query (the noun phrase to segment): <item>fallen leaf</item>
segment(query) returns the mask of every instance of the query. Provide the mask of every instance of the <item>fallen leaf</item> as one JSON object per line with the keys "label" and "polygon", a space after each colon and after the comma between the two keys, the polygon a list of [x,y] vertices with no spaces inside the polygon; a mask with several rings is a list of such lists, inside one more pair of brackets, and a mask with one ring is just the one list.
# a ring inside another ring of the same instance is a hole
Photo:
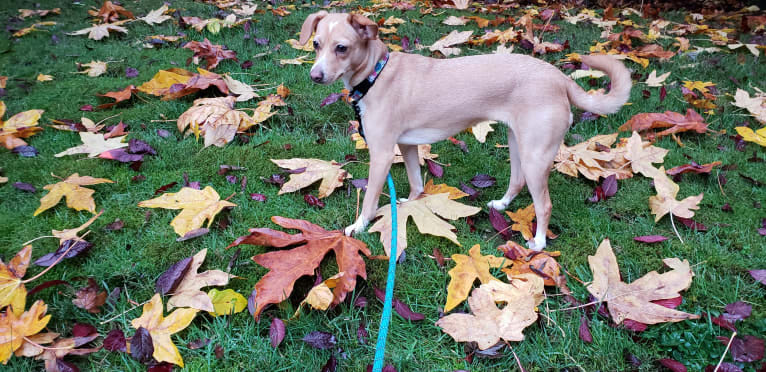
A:
{"label": "fallen leaf", "polygon": [[304,275],[311,275],[331,249],[335,254],[339,272],[344,273],[333,292],[333,306],[343,301],[348,293],[355,289],[357,277],[367,278],[365,262],[359,254],[360,252],[369,257],[370,252],[365,244],[353,238],[345,236],[342,231],[327,231],[320,227],[305,221],[273,216],[271,221],[287,229],[298,229],[300,233],[292,235],[279,231],[266,228],[252,228],[249,235],[238,238],[226,248],[244,244],[279,247],[298,246],[288,250],[274,251],[257,255],[252,258],[256,263],[269,269],[269,272],[256,283],[253,315],[257,320],[266,306],[284,301],[292,292],[295,281]]}
{"label": "fallen leaf", "polygon": [[96,215],[95,202],[92,197],[94,190],[82,186],[85,186],[106,183],[113,183],[115,182],[104,178],[95,178],[88,176],[80,176],[76,172],[60,182],[44,186],[44,190],[49,190],[49,193],[43,196],[40,201],[40,206],[34,213],[35,217],[44,211],[58,204],[62,197],[66,197],[66,201],[67,207],[77,210],[86,210]]}
{"label": "fallen leaf", "polygon": [[[3,263],[0,259],[0,309],[10,305],[11,311],[17,316],[21,316],[24,311],[26,302],[27,291],[22,281],[30,262],[32,249],[32,245],[26,245],[14,256],[8,264]],[[0,360],[4,362],[8,357],[2,358],[3,352],[0,347]],[[0,334],[0,344],[3,338]],[[0,324],[4,318],[0,317]]]}
{"label": "fallen leaf", "polygon": [[154,349],[152,355],[157,362],[168,362],[184,367],[183,360],[177,348],[173,343],[171,339],[171,335],[179,332],[187,327],[192,321],[199,310],[190,308],[177,309],[168,316],[164,318],[162,300],[159,294],[155,294],[150,301],[143,305],[143,312],[141,316],[131,321],[131,325],[136,329],[143,328],[147,330],[151,336],[152,345]]}
{"label": "fallen leaf", "polygon": [[24,312],[22,307],[21,311],[6,308],[5,313],[0,313],[0,362],[6,364],[13,352],[20,348],[25,341],[24,339],[40,332],[49,322],[51,315],[45,315],[47,310],[47,306],[43,301],[39,300],[32,305],[28,311]]}
{"label": "fallen leaf", "polygon": [[640,242],[652,244],[650,243],[656,243],[668,240],[668,238],[664,236],[660,235],[648,235],[646,236],[640,236],[634,237],[634,240]]}
{"label": "fallen leaf", "polygon": [[457,188],[444,184],[434,185],[433,179],[429,179],[424,186],[424,194],[434,195],[438,194],[447,193],[448,195],[448,199],[452,200],[459,199],[470,195],[466,193]]}
{"label": "fallen leaf", "polygon": [[213,70],[222,60],[231,59],[238,62],[236,51],[230,50],[226,50],[225,46],[212,44],[206,37],[202,42],[196,41],[192,41],[183,46],[183,48],[192,50],[194,53],[193,57],[196,59],[199,58],[204,58],[206,62],[206,70]]}
{"label": "fallen leaf", "polygon": [[[511,226],[511,230],[520,232],[525,240],[529,240],[534,237],[533,224],[535,217],[534,205],[530,203],[530,205],[515,212],[507,211],[505,212],[511,219],[514,222]],[[546,236],[551,239],[558,237],[548,229]]]}
{"label": "fallen leaf", "polygon": [[36,78],[36,80],[40,82],[51,81],[53,80],[53,76],[40,73]]}
{"label": "fallen leaf", "polygon": [[337,340],[335,336],[331,334],[326,332],[316,331],[312,331],[305,336],[302,340],[312,347],[319,349],[331,349],[337,344]]}
{"label": "fallen leaf", "polygon": [[322,181],[319,187],[318,194],[318,198],[324,198],[332,194],[335,189],[342,186],[345,179],[353,178],[351,174],[341,168],[343,164],[316,159],[308,159],[295,158],[291,159],[271,159],[272,162],[281,168],[292,170],[303,169],[301,173],[291,174],[288,182],[282,185],[278,195],[286,193],[294,192],[306,187],[320,180]]}
{"label": "fallen leaf", "polygon": [[97,157],[102,153],[119,148],[128,147],[128,143],[122,142],[127,138],[125,136],[106,138],[104,134],[100,133],[82,132],[78,132],[83,143],[83,144],[68,149],[54,155],[55,157],[59,157],[83,153],[88,154],[89,158]]}
{"label": "fallen leaf", "polygon": [[763,124],[766,124],[766,93],[760,91],[752,97],[750,95],[747,91],[738,88],[734,97],[735,101],[731,103],[735,106],[746,109],[756,120]]}
{"label": "fallen leaf", "polygon": [[255,92],[251,86],[233,78],[229,74],[224,74],[222,78],[225,82],[230,92],[237,95],[236,102],[243,102],[255,98],[260,96]]}
{"label": "fallen leaf", "polygon": [[511,261],[503,257],[499,257],[491,255],[481,255],[479,244],[472,247],[469,251],[469,255],[455,254],[451,256],[456,265],[448,273],[451,279],[447,288],[447,299],[444,310],[445,313],[450,311],[465,300],[468,296],[473,284],[478,279],[483,285],[495,279],[489,271],[490,268],[501,268],[511,265]]}
{"label": "fallen leaf", "polygon": [[[37,126],[40,118],[45,110],[28,110],[14,115],[5,122],[0,120],[0,142],[5,148],[10,150],[20,146],[24,146],[28,144],[21,138],[28,138],[44,129]],[[0,101],[0,118],[5,114],[6,106],[4,102]]]}
{"label": "fallen leaf", "polygon": [[681,363],[673,359],[666,358],[658,360],[659,364],[667,368],[668,369],[673,372],[687,372],[687,368]]}
{"label": "fallen leaf", "polygon": [[88,13],[96,17],[101,18],[102,23],[107,23],[111,22],[116,21],[121,17],[132,19],[134,18],[133,14],[120,5],[117,5],[108,0],[103,3],[101,8],[97,11],[89,11]]}
{"label": "fallen leaf", "polygon": [[[443,237],[460,246],[456,235],[452,231],[454,227],[436,215],[452,220],[473,215],[479,212],[480,208],[465,205],[454,201],[449,198],[449,193],[432,195],[424,195],[416,199],[398,203],[397,212],[398,226],[397,249],[397,260],[407,247],[407,235],[406,224],[409,218],[412,217],[420,233]],[[377,210],[376,215],[377,221],[369,228],[368,232],[381,232],[380,239],[386,253],[390,255],[391,231],[391,214],[390,205],[385,205]]]}
{"label": "fallen leaf", "polygon": [[332,291],[337,285],[340,280],[345,273],[341,272],[327,279],[319,284],[314,286],[308,293],[306,297],[299,305],[294,315],[295,318],[299,313],[301,307],[304,303],[310,305],[313,309],[320,310],[326,310],[331,306],[334,296]]}
{"label": "fallen leaf", "polygon": [[[246,130],[252,126],[264,121],[275,113],[260,111],[258,116],[252,117],[243,111],[234,109],[235,96],[213,98],[202,98],[194,101],[194,105],[181,115],[177,121],[178,130],[182,132],[188,127],[187,133],[204,134],[205,147],[213,145],[221,147],[232,141],[237,132]],[[258,106],[267,107],[266,111],[270,110],[270,106]]]}
{"label": "fallen leaf", "polygon": [[[421,321],[425,319],[425,315],[421,313],[414,312],[408,305],[394,296],[392,299],[392,307],[396,313],[406,320],[413,321]],[[384,303],[385,299],[385,291],[374,287],[375,294],[381,303]]]}
{"label": "fallen leaf", "polygon": [[467,43],[474,31],[468,31],[458,32],[457,30],[453,30],[447,35],[438,40],[428,48],[431,51],[438,51],[446,57],[453,55],[457,55],[461,52],[460,48],[456,48],[452,46]]}
{"label": "fallen leaf", "polygon": [[110,331],[105,338],[103,342],[103,346],[105,350],[112,351],[116,351],[127,352],[127,343],[123,332],[120,328],[115,328]]}
{"label": "fallen leaf", "polygon": [[734,128],[744,141],[752,142],[762,146],[766,147],[766,127],[761,128],[756,131],[754,131],[748,127],[741,126]]}
{"label": "fallen leaf", "polygon": [[79,308],[86,310],[91,313],[96,314],[101,312],[100,307],[104,305],[106,301],[107,295],[106,291],[102,291],[93,278],[88,278],[88,286],[80,289],[75,293],[75,299],[72,300],[73,304]]}
{"label": "fallen leaf", "polygon": [[61,259],[77,257],[79,255],[88,251],[92,248],[93,244],[78,238],[79,239],[65,240],[54,252],[46,254],[35,261],[35,265],[47,267],[52,265]]}
{"label": "fallen leaf", "polygon": [[686,319],[698,319],[699,315],[691,314],[668,308],[651,301],[680,297],[679,292],[688,288],[694,275],[688,261],[675,258],[667,258],[662,261],[673,270],[660,274],[654,270],[629,284],[623,282],[620,278],[619,268],[609,240],[605,239],[600,245],[595,255],[587,257],[594,278],[591,284],[587,286],[588,291],[599,301],[606,302],[613,320],[617,325],[628,319],[647,324],[653,324],[665,322],[676,322]]}
{"label": "fallen leaf", "polygon": [[667,170],[666,173],[671,176],[675,176],[681,174],[689,173],[702,174],[710,174],[713,168],[722,164],[719,160],[715,162],[701,165],[693,162],[689,164],[680,165]]}
{"label": "fallen leaf", "polygon": [[662,163],[669,150],[654,146],[649,142],[642,141],[638,132],[634,131],[631,137],[625,143],[624,150],[625,148],[624,158],[630,161],[631,169],[633,173],[639,173],[647,177],[651,177],[656,171],[652,163]]}
{"label": "fallen leaf", "polygon": [[99,40],[109,36],[110,31],[114,31],[123,33],[127,34],[128,30],[120,25],[125,23],[127,21],[118,21],[118,22],[95,25],[91,27],[68,33],[66,35],[81,35],[88,34],[88,39]]}
{"label": "fallen leaf", "polygon": [[231,289],[228,289],[221,291],[215,289],[211,289],[207,294],[210,299],[215,310],[214,312],[209,312],[212,316],[230,315],[241,312],[247,307],[247,300],[245,297]]}
{"label": "fallen leaf", "polygon": [[659,87],[663,86],[664,81],[668,78],[671,73],[672,72],[667,72],[657,77],[656,70],[652,70],[652,71],[647,78],[645,82],[646,85],[650,87]]}
{"label": "fallen leaf", "polygon": [[667,111],[664,113],[641,113],[635,115],[619,128],[620,131],[634,131],[643,132],[650,129],[661,128],[669,128],[653,134],[658,137],[686,131],[693,131],[703,134],[707,132],[708,125],[700,115],[692,109],[688,109],[685,116],[675,112]]}
{"label": "fallen leaf", "polygon": [[284,338],[286,334],[286,328],[284,322],[280,319],[275,317],[272,320],[269,331],[269,336],[271,345],[273,348],[277,348]]}
{"label": "fallen leaf", "polygon": [[234,207],[237,205],[226,200],[221,200],[217,192],[211,186],[207,186],[202,190],[198,190],[188,187],[183,187],[178,193],[167,193],[157,198],[143,201],[138,203],[138,207],[152,208],[175,209],[183,209],[171,222],[171,225],[179,236],[183,236],[190,231],[202,227],[205,221],[208,220],[207,227],[209,228],[215,216],[223,209],[229,207]]}
{"label": "fallen leaf", "polygon": [[555,281],[560,275],[560,267],[555,257],[561,256],[559,252],[535,251],[525,248],[515,242],[509,241],[497,248],[503,253],[504,257],[511,261],[503,266],[512,266],[503,268],[502,271],[507,274],[509,280],[523,274],[532,274],[541,277],[544,281],[544,285],[549,286],[557,285]]}
{"label": "fallen leaf", "polygon": [[77,72],[78,73],[88,74],[88,76],[93,77],[97,77],[103,74],[107,71],[107,63],[100,61],[93,61],[83,64],[78,64],[78,66],[83,67],[87,67],[85,70]]}
{"label": "fallen leaf", "polygon": [[137,88],[133,85],[130,85],[120,91],[108,92],[104,94],[97,94],[97,96],[112,98],[116,101],[97,106],[98,110],[109,108],[121,102],[128,100],[132,97],[132,94],[136,92]]}
{"label": "fallen leaf", "polygon": [[156,73],[153,78],[139,86],[136,90],[149,94],[157,96],[163,96],[170,92],[171,87],[179,85],[184,86],[195,73],[179,68],[172,68],[167,70],[161,70]]}
{"label": "fallen leaf", "polygon": [[143,21],[150,25],[160,24],[167,20],[171,19],[172,17],[163,14],[168,11],[168,4],[163,4],[160,8],[151,11],[145,16],[137,19]]}
{"label": "fallen leaf", "polygon": [[[534,308],[543,301],[543,288],[542,279],[533,275],[524,275],[514,279],[512,283],[508,284],[498,281],[491,281],[473,290],[471,296],[467,299],[473,314],[451,314],[443,317],[437,321],[436,325],[458,342],[477,342],[480,350],[485,350],[494,345],[500,340],[513,341],[520,341],[524,340],[523,329],[535,322],[538,316]],[[507,304],[502,310],[497,307],[495,302],[503,302]]]}
{"label": "fallen leaf", "polygon": [[699,204],[703,197],[703,192],[696,196],[691,196],[679,201],[675,200],[680,188],[678,185],[669,178],[665,172],[664,167],[660,167],[652,176],[657,194],[649,198],[649,205],[651,209],[651,213],[655,215],[655,222],[659,221],[664,215],[670,213],[673,215],[684,218],[692,218],[694,214],[693,210],[699,209]]}

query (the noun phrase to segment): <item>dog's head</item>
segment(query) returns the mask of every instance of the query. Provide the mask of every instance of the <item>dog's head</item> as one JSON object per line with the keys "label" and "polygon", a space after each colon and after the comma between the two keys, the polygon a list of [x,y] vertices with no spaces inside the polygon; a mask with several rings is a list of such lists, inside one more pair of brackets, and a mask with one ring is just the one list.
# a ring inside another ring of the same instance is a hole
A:
{"label": "dog's head", "polygon": [[366,62],[368,55],[368,41],[378,38],[378,27],[376,23],[361,15],[341,13],[331,14],[325,11],[320,11],[307,17],[302,26],[299,40],[300,44],[306,44],[313,32],[315,34],[313,44],[316,51],[316,60],[311,69],[310,76],[314,82],[322,84],[331,84],[349,72],[353,74],[355,69],[361,66]]}

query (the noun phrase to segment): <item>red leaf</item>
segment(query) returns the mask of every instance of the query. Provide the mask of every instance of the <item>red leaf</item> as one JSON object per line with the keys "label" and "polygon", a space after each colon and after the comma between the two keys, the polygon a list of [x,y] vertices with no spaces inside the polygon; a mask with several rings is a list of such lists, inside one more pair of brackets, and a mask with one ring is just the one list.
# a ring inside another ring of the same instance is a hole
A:
{"label": "red leaf", "polygon": [[513,231],[509,228],[510,226],[509,222],[505,219],[504,215],[493,208],[490,208],[489,213],[489,219],[494,229],[500,233],[502,237],[506,240],[510,240]]}
{"label": "red leaf", "polygon": [[331,349],[337,344],[337,340],[335,336],[331,334],[326,332],[316,331],[312,331],[303,338],[302,340],[311,346],[315,348],[322,349]]}
{"label": "red leaf", "polygon": [[[405,319],[412,321],[419,321],[425,319],[424,314],[413,312],[408,305],[404,303],[395,297],[392,300],[392,305],[396,313],[403,317]],[[377,288],[374,288],[375,295],[381,302],[385,302],[385,292]]]}
{"label": "red leaf", "polygon": [[670,239],[666,237],[661,235],[645,235],[647,236],[642,236],[634,237],[634,240],[639,242],[646,243],[650,243],[648,244],[660,242]]}
{"label": "red leaf", "polygon": [[310,194],[305,194],[304,197],[304,201],[311,206],[315,206],[321,209],[325,207],[325,203],[315,196]]}
{"label": "red leaf", "polygon": [[658,362],[663,366],[674,372],[687,372],[687,368],[684,365],[677,361],[672,359],[666,359],[668,358],[664,359],[660,359]]}
{"label": "red leaf", "polygon": [[444,170],[442,166],[429,159],[426,159],[426,163],[430,174],[437,178],[441,178],[444,174]]}
{"label": "red leaf", "polygon": [[286,328],[284,322],[280,319],[275,317],[272,320],[269,331],[269,335],[271,344],[273,348],[277,348],[284,338],[286,334]]}
{"label": "red leaf", "polygon": [[496,180],[495,178],[485,174],[478,174],[470,180],[471,184],[478,188],[487,188],[492,186],[496,184]]}
{"label": "red leaf", "polygon": [[104,340],[103,344],[103,348],[109,351],[117,351],[126,352],[126,340],[123,331],[119,329],[114,329],[109,332]]}
{"label": "red leaf", "polygon": [[593,338],[589,328],[589,325],[587,317],[583,316],[581,318],[581,322],[579,328],[579,335],[582,340],[587,343],[591,343],[593,342]]}

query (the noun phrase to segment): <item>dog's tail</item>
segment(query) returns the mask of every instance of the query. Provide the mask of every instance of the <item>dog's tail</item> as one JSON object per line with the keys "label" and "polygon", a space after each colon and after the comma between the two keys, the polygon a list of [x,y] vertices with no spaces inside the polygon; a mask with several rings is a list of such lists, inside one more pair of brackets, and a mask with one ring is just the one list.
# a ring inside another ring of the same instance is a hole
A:
{"label": "dog's tail", "polygon": [[617,112],[627,101],[629,97],[632,83],[630,73],[625,67],[623,63],[608,55],[590,55],[581,57],[582,62],[593,68],[603,71],[611,78],[611,88],[609,94],[590,94],[586,92],[573,81],[570,81],[567,90],[568,97],[571,103],[580,108],[598,114],[611,114]]}

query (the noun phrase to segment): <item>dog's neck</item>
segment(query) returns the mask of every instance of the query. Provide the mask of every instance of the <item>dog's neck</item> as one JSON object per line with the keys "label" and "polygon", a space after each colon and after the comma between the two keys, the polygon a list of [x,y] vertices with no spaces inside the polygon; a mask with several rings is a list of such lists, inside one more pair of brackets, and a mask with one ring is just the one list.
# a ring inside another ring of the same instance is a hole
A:
{"label": "dog's neck", "polygon": [[368,54],[363,62],[350,71],[344,74],[342,77],[345,88],[351,91],[354,87],[365,79],[374,72],[377,62],[384,58],[389,49],[380,39],[375,39],[368,41]]}

